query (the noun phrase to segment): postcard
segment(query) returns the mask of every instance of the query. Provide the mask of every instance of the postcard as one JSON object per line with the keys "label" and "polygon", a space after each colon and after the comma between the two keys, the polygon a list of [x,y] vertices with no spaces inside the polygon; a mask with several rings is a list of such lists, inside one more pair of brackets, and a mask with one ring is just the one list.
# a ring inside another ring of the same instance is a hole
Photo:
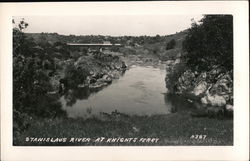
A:
{"label": "postcard", "polygon": [[1,138],[2,160],[139,160],[247,160],[249,144],[248,77],[248,15],[248,5],[244,1],[238,2],[161,2],[117,2],[47,3],[25,3],[1,4],[2,12],[0,13],[2,30],[1,51]]}

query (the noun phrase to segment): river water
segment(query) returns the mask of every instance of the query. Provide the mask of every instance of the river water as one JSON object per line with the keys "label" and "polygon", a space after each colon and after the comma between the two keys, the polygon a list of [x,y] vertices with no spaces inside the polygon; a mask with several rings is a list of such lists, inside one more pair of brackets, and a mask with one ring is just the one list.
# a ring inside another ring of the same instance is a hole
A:
{"label": "river water", "polygon": [[160,67],[144,66],[136,66],[134,65],[127,70],[125,74],[118,79],[113,81],[112,84],[101,90],[97,92],[90,92],[83,89],[78,90],[73,92],[76,98],[74,98],[72,102],[67,101],[66,96],[61,97],[62,108],[67,112],[68,117],[76,118],[77,117],[87,117],[91,115],[97,115],[103,112],[108,113],[115,112],[113,111],[124,113],[130,115],[147,115],[164,114],[168,114],[176,111],[176,102],[178,106],[179,100],[175,97],[167,96],[166,94],[167,90],[165,85],[166,69],[164,65]]}

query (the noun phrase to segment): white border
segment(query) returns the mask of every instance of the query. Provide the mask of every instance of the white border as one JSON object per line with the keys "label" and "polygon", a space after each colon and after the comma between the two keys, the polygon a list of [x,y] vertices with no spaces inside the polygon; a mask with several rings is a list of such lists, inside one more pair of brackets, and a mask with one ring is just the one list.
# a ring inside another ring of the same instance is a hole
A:
{"label": "white border", "polygon": [[[199,2],[195,1],[182,2],[178,1],[160,2],[151,2],[94,2],[72,3],[10,3],[0,4],[0,36],[1,72],[1,159],[4,160],[69,160],[248,160],[249,146],[249,111],[248,107],[249,93],[249,48],[248,43],[249,39],[248,20],[248,5],[247,1],[215,1]],[[12,26],[11,22],[12,16],[61,15],[115,15],[154,15],[207,14],[232,14],[234,18],[234,90],[235,105],[234,126],[234,146],[170,146],[148,147],[92,147],[86,146],[76,147],[13,147],[12,144],[12,39],[11,35],[12,31]]]}

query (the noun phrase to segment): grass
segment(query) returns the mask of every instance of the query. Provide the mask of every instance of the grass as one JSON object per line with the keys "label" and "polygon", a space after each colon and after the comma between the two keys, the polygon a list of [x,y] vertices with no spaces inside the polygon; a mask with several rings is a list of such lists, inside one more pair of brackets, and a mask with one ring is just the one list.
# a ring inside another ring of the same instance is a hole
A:
{"label": "grass", "polygon": [[[16,138],[14,145],[59,145],[63,146],[68,145],[104,145],[108,146],[121,145],[161,145],[159,146],[168,145],[233,145],[233,120],[229,119],[224,119],[220,120],[215,118],[208,118],[204,117],[200,118],[191,117],[189,114],[181,113],[173,113],[175,114],[148,116],[120,116],[103,120],[94,117],[85,120],[81,118],[72,119],[72,118],[39,119],[33,120],[33,124]],[[38,142],[25,142],[26,137],[49,138],[67,138],[66,143]],[[137,142],[112,142],[114,143],[106,142],[108,138],[138,138]],[[90,138],[90,142],[69,142],[70,138]],[[159,142],[141,142],[139,138],[158,138]],[[206,135],[206,139],[201,139],[189,138],[193,135]],[[105,138],[103,142],[94,142],[94,140],[99,137],[103,137]]]}

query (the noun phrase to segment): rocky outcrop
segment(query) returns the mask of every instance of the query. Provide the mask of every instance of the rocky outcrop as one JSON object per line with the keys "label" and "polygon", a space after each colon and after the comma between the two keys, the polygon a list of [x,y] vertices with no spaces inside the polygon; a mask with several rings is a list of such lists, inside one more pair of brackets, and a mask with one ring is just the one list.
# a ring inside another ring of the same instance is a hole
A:
{"label": "rocky outcrop", "polygon": [[[117,79],[126,71],[127,67],[124,61],[122,61],[120,57],[116,55],[109,54],[105,54],[100,52],[98,52],[91,55],[85,55],[80,57],[75,61],[72,59],[64,61],[58,62],[58,66],[60,66],[61,70],[58,70],[58,75],[50,78],[51,83],[54,90],[48,94],[50,94],[53,92],[59,93],[63,93],[72,88],[83,88],[88,87],[92,89],[100,88],[109,84],[112,83],[113,79]],[[68,71],[66,75],[67,68]]]}
{"label": "rocky outcrop", "polygon": [[190,70],[188,70],[184,72],[181,76],[182,77],[179,77],[177,85],[177,90],[176,92],[181,94],[182,93],[186,93],[184,92],[190,91],[194,84],[195,78],[195,74]]}
{"label": "rocky outcrop", "polygon": [[82,68],[87,70],[89,74],[85,80],[83,80],[83,84],[79,84],[78,87],[88,87],[92,89],[95,88],[100,88],[104,86],[106,86],[111,83],[113,79],[118,79],[125,71],[127,67],[127,65],[118,56],[114,56],[111,54],[106,54],[99,52],[91,56],[84,56],[79,58],[75,63],[76,68]]}
{"label": "rocky outcrop", "polygon": [[211,113],[211,111],[217,112],[221,109],[223,109],[227,111],[228,112],[233,112],[233,80],[232,75],[233,77],[233,72],[231,71],[226,72],[222,72],[222,69],[218,68],[217,68],[210,71],[200,73],[189,70],[185,71],[179,78],[175,85],[176,89],[175,93],[180,94],[192,95],[194,97],[198,98],[199,101],[206,107],[207,111]]}
{"label": "rocky outcrop", "polygon": [[200,82],[196,85],[192,91],[192,93],[196,96],[198,96],[204,93],[207,89],[208,84],[207,83],[206,81],[202,81]]}
{"label": "rocky outcrop", "polygon": [[226,105],[226,101],[224,97],[217,94],[211,95],[208,91],[205,96],[201,98],[201,102],[204,104],[215,106],[224,106]]}

